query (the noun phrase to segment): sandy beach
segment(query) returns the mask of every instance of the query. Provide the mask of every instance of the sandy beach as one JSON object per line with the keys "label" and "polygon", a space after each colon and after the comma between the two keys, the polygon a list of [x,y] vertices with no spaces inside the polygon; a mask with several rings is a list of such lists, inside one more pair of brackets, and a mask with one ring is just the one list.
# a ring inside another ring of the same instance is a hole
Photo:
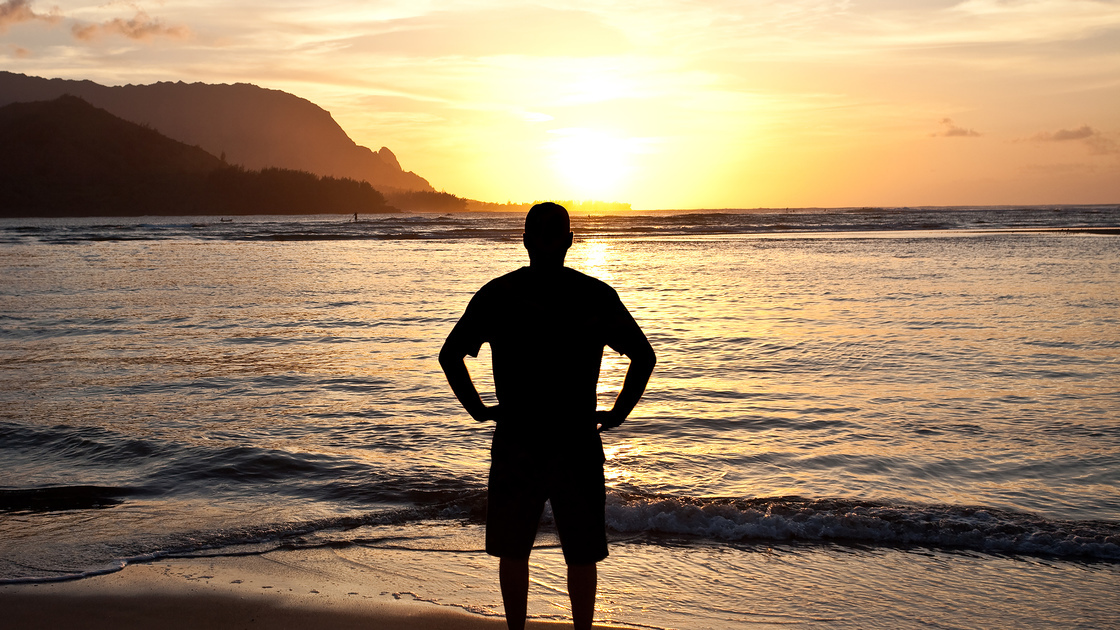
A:
{"label": "sandy beach", "polygon": [[[170,629],[319,628],[346,629],[350,628],[495,630],[506,627],[503,618],[473,614],[460,607],[416,600],[413,594],[396,590],[392,574],[373,574],[364,566],[348,565],[329,550],[280,551],[258,556],[173,559],[130,565],[118,572],[70,581],[0,586],[0,610],[4,610],[5,629],[58,628],[120,629],[157,627]],[[530,628],[556,628],[571,625],[558,621],[535,620],[528,623]]]}

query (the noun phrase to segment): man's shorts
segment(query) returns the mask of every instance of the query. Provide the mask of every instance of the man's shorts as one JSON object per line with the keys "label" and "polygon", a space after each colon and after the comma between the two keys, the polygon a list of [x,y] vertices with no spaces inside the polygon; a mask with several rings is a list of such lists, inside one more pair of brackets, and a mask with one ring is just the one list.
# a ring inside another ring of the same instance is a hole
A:
{"label": "man's shorts", "polygon": [[530,555],[546,499],[550,501],[566,564],[577,565],[594,564],[608,556],[605,522],[605,488],[602,459],[586,457],[566,459],[534,456],[523,451],[512,453],[493,453],[488,488],[486,541],[486,552],[499,558],[527,559]]}

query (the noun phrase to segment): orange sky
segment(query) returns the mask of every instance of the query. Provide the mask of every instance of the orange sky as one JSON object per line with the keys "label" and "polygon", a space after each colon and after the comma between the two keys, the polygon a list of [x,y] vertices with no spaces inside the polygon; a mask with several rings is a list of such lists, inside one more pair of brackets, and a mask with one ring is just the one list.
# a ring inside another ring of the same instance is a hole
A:
{"label": "orange sky", "polygon": [[246,82],[291,92],[325,107],[359,145],[391,147],[405,168],[423,175],[438,189],[486,201],[589,198],[630,202],[638,208],[1094,203],[1120,203],[1120,2],[1113,0],[869,0],[566,2],[335,2],[279,1],[109,2],[0,0],[0,67],[13,72],[117,84],[161,81]]}

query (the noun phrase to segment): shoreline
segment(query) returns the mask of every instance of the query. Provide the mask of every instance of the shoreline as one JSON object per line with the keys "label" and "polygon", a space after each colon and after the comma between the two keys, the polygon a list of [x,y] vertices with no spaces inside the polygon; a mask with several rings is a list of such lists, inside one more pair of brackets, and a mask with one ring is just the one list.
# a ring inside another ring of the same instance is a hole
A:
{"label": "shoreline", "polygon": [[[324,629],[376,628],[403,630],[425,629],[499,630],[506,627],[503,617],[470,612],[470,603],[447,604],[426,601],[404,589],[391,573],[371,574],[370,568],[351,565],[325,548],[239,556],[176,558],[129,565],[116,572],[66,581],[0,585],[0,610],[4,610],[4,626],[13,630],[48,627],[66,627],[121,630],[156,627],[171,629],[279,628]],[[527,627],[543,629],[570,627],[570,621],[530,619]],[[627,628],[595,624],[597,628]]]}
{"label": "shoreline", "polygon": [[[839,545],[762,545],[729,550],[720,546],[619,544],[601,572],[596,629],[642,630],[738,627],[766,628],[925,628],[934,617],[945,628],[1002,627],[1041,628],[1067,627],[1073,619],[1091,627],[1111,627],[1115,619],[1115,586],[1119,565],[921,548],[862,548]],[[477,552],[353,545],[338,548],[326,545],[309,549],[284,549],[259,554],[183,557],[128,565],[118,572],[70,581],[0,585],[4,629],[73,628],[124,630],[159,627],[174,630],[277,629],[504,630],[494,560]],[[528,629],[555,630],[572,627],[562,581],[563,563],[559,550],[549,545],[536,550]]]}

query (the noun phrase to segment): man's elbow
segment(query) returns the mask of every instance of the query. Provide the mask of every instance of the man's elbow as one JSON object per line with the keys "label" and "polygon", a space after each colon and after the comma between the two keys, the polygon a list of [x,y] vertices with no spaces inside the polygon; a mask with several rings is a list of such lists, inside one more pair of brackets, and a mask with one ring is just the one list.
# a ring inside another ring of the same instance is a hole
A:
{"label": "man's elbow", "polygon": [[651,372],[655,366],[657,361],[656,355],[651,346],[647,346],[640,351],[636,352],[630,358],[632,365],[642,370]]}
{"label": "man's elbow", "polygon": [[461,364],[465,355],[466,354],[456,352],[446,344],[442,347],[438,357],[439,363],[445,372],[457,364]]}

